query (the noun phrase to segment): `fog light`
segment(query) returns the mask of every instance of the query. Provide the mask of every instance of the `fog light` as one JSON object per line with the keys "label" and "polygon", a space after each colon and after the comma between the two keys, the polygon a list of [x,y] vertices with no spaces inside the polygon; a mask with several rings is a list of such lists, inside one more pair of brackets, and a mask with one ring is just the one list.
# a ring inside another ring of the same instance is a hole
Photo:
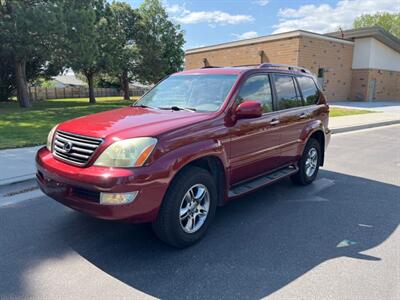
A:
{"label": "fog light", "polygon": [[133,191],[135,192],[125,193],[101,193],[100,196],[100,204],[107,205],[118,205],[127,204],[133,202],[136,197],[138,193],[138,191]]}

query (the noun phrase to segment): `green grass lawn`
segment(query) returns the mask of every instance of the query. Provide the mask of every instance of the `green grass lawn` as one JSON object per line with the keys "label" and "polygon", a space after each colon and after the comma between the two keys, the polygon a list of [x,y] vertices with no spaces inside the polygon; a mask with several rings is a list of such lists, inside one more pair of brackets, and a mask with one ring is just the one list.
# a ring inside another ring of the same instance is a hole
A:
{"label": "green grass lawn", "polygon": [[82,98],[60,99],[34,102],[33,107],[29,109],[21,109],[16,101],[0,103],[0,149],[21,147],[45,144],[48,133],[55,124],[74,118],[94,113],[108,110],[132,104],[134,102],[124,100],[120,97],[97,97],[97,104],[89,104],[88,98]]}
{"label": "green grass lawn", "polygon": [[[0,103],[0,149],[39,145],[46,143],[47,135],[50,130],[55,124],[74,118],[94,113],[129,105],[134,101],[125,101],[120,97],[109,97],[101,98],[99,97],[96,104],[89,104],[87,98],[80,98],[62,99],[42,101],[35,102],[32,108],[28,109],[21,109],[16,101],[4,103]],[[368,113],[372,111],[330,107],[330,113],[331,117]]]}
{"label": "green grass lawn", "polygon": [[346,116],[353,115],[361,114],[374,113],[374,111],[369,110],[353,109],[334,107],[330,107],[330,117]]}

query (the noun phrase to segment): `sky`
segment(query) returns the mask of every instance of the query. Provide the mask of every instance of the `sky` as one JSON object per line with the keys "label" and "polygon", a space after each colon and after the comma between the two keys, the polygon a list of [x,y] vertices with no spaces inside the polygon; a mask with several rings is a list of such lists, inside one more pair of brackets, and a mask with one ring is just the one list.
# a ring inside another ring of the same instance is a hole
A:
{"label": "sky", "polygon": [[[382,12],[400,12],[400,0],[324,0],[320,1],[312,0],[190,0],[163,0],[164,4],[170,17],[175,23],[180,24],[185,33],[185,49],[196,48],[226,42],[300,29],[321,33],[336,31],[340,25],[343,29],[351,28],[354,18],[363,14]],[[134,7],[138,7],[143,0],[124,0]]]}

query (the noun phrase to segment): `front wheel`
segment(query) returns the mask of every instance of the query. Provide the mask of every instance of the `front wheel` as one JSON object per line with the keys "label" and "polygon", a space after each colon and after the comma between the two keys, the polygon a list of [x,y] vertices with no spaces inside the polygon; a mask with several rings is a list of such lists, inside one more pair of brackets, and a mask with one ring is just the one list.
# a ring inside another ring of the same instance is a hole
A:
{"label": "front wheel", "polygon": [[305,147],[301,158],[298,164],[299,171],[291,177],[294,182],[301,185],[308,185],[314,181],[318,173],[321,160],[321,148],[319,143],[315,138],[311,138],[307,143]]}
{"label": "front wheel", "polygon": [[212,175],[205,170],[197,167],[189,167],[181,172],[173,181],[164,199],[158,215],[157,219],[153,224],[153,229],[158,237],[169,245],[181,248],[189,246],[200,240],[204,235],[209,225],[215,214],[217,203],[217,192]]}

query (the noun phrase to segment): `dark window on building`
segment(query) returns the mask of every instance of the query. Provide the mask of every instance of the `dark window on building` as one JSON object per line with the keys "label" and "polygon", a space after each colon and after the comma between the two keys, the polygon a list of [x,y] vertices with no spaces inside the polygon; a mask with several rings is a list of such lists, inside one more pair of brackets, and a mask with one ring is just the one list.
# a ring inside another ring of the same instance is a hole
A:
{"label": "dark window on building", "polygon": [[247,79],[245,83],[242,86],[239,93],[238,98],[239,103],[245,100],[251,100],[258,101],[262,104],[263,112],[272,112],[272,94],[270,85],[269,76],[267,75],[256,75],[258,76],[253,76]]}
{"label": "dark window on building", "polygon": [[324,80],[324,75],[326,71],[325,68],[319,68],[318,71],[318,79],[317,77],[319,87],[323,90],[324,90],[325,81]]}
{"label": "dark window on building", "polygon": [[285,109],[302,106],[302,101],[298,94],[297,95],[294,79],[293,77],[288,75],[275,74],[273,75],[275,87],[277,93],[278,107],[279,110]]}
{"label": "dark window on building", "polygon": [[324,76],[324,68],[319,68],[318,71],[318,76],[319,78],[323,78]]}
{"label": "dark window on building", "polygon": [[311,105],[316,104],[318,100],[319,92],[315,83],[313,79],[309,77],[303,76],[298,76],[297,79],[298,82],[306,105]]}

